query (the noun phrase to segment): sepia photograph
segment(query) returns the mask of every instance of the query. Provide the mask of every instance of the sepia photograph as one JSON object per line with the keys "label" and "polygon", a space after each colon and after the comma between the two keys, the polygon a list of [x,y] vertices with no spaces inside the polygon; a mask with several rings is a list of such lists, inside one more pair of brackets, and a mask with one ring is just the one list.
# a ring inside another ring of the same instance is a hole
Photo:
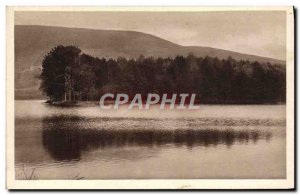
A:
{"label": "sepia photograph", "polygon": [[294,7],[202,7],[163,8],[157,7],[101,7],[7,7],[7,187],[12,189],[200,189],[294,189]]}

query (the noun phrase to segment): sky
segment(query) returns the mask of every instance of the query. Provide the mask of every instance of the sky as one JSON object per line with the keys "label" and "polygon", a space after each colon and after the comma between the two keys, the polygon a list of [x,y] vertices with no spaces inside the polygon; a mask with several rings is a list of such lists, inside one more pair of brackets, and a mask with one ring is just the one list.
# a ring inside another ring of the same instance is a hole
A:
{"label": "sky", "polygon": [[15,25],[39,25],[69,27],[98,29],[109,30],[126,30],[137,31],[151,34],[183,46],[205,46],[223,49],[278,59],[285,60],[286,54],[286,13],[282,11],[229,11],[207,12],[124,12],[92,11],[85,12],[79,11],[74,12],[68,11],[61,12],[53,11],[19,11],[15,13]]}

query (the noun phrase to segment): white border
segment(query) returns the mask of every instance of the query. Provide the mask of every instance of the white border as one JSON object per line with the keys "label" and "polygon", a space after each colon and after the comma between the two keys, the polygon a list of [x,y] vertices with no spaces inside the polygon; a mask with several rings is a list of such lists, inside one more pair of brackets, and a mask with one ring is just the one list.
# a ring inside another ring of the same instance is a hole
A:
{"label": "white border", "polygon": [[[7,96],[7,122],[6,137],[7,181],[6,187],[9,189],[289,189],[294,187],[294,18],[292,7],[100,7],[11,7],[7,7],[7,86],[6,90]],[[14,35],[14,11],[46,11],[51,11],[247,11],[273,11],[275,10],[286,11],[287,15],[287,104],[286,102],[287,111],[287,179],[214,179],[170,180],[79,180],[32,180],[28,181],[20,180],[15,180],[14,163]]]}

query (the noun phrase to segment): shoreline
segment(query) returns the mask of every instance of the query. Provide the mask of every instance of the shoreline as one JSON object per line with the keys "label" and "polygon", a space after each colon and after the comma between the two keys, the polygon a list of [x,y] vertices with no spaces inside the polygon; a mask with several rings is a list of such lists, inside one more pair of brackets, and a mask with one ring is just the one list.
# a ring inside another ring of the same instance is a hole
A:
{"label": "shoreline", "polygon": [[[54,106],[60,106],[64,107],[69,106],[88,106],[95,105],[99,106],[99,101],[86,101],[68,102],[48,102],[47,100],[43,100],[46,101],[42,103],[48,104]],[[226,103],[226,102],[217,103],[213,103],[206,102],[204,103],[195,103],[195,105],[286,105],[286,102],[270,103],[234,103],[230,102]],[[111,105],[115,104],[115,101],[107,100],[109,101],[105,101],[106,104]],[[175,102],[174,105],[178,105],[181,103],[179,102]],[[143,105],[147,104],[146,103],[146,101],[144,102],[143,100]],[[158,103],[154,105],[158,105],[161,103]],[[127,104],[129,105],[130,103],[123,104],[125,105]],[[165,105],[169,105],[168,103]],[[31,100],[26,100],[29,101]]]}

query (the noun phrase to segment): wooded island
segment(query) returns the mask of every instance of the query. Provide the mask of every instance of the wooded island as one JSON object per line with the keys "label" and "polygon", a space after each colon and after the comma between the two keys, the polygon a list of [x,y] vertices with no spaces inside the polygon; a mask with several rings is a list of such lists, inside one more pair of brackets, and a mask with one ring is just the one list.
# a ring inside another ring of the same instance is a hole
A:
{"label": "wooded island", "polygon": [[204,57],[197,57],[192,54],[185,56],[177,56],[174,58],[158,58],[141,56],[136,59],[128,59],[121,57],[114,59],[101,58],[95,57],[82,53],[78,47],[74,46],[62,46],[60,45],[52,49],[44,58],[42,65],[42,72],[40,77],[42,81],[40,88],[49,98],[50,102],[98,101],[101,96],[106,93],[110,93],[114,94],[121,93],[127,94],[130,98],[137,94],[146,95],[150,93],[161,94],[185,93],[190,94],[197,94],[199,103],[238,104],[257,104],[285,102],[286,90],[286,72],[285,65],[277,64],[254,62],[242,60],[238,61],[230,57],[226,59],[213,58],[208,56]]}

